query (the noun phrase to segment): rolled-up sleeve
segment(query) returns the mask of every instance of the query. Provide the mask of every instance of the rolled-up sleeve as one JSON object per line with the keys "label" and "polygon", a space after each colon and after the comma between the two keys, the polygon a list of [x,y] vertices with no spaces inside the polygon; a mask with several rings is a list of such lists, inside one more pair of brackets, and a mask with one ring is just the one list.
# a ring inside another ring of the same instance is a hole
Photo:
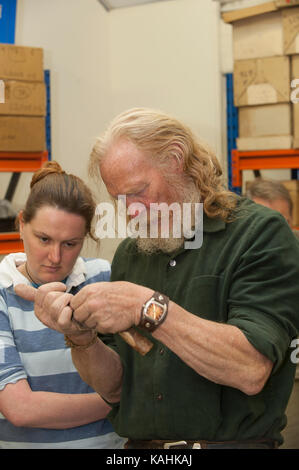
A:
{"label": "rolled-up sleeve", "polygon": [[271,215],[267,220],[263,219],[248,228],[251,232],[247,238],[247,245],[239,259],[238,266],[234,273],[228,300],[229,308],[229,314],[228,323],[239,327],[252,345],[274,363],[273,374],[285,359],[291,340],[298,335],[299,327],[299,243],[285,222],[281,220],[281,215]]}

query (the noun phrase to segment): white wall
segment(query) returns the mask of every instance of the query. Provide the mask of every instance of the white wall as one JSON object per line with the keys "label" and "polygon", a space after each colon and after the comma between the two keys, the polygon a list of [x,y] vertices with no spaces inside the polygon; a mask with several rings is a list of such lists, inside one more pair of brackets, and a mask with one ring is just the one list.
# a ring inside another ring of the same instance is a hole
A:
{"label": "white wall", "polygon": [[204,138],[220,153],[220,75],[219,52],[219,21],[218,6],[210,0],[177,0],[150,4],[140,7],[115,10],[110,14],[109,31],[109,46],[111,101],[111,115],[135,105],[154,107],[173,114],[186,122],[200,135]]}
{"label": "white wall", "polygon": [[[219,17],[218,6],[212,0],[172,0],[106,12],[97,0],[18,0],[16,31],[16,44],[43,47],[45,54],[45,67],[51,70],[52,114],[52,156],[67,170],[86,178],[86,170],[89,153],[97,135],[103,131],[106,125],[115,114],[132,106],[149,106],[171,113],[183,120],[213,147],[221,159],[223,141],[221,85],[219,46]],[[14,201],[18,205],[22,204],[27,194],[31,175],[23,174]],[[99,254],[110,260],[118,241],[112,242],[104,240]],[[88,254],[95,254],[91,244],[87,248]]]}
{"label": "white wall", "polygon": [[23,45],[38,46],[44,48],[44,69],[50,69],[51,75],[52,146],[53,158],[57,159],[67,171],[73,171],[82,176],[86,177],[86,159],[89,149],[100,129],[106,124],[104,111],[107,107],[108,68],[107,61],[107,16],[96,0],[18,0],[16,32],[16,44]]}

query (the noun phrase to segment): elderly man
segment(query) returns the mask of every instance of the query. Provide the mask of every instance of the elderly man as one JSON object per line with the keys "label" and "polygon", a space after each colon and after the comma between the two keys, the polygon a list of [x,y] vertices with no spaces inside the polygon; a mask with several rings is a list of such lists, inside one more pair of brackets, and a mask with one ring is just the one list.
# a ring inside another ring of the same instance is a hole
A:
{"label": "elderly man", "polygon": [[[71,298],[60,284],[49,284],[38,289],[35,295],[36,315],[48,326],[64,333],[71,348],[74,364],[84,380],[112,406],[110,417],[116,431],[129,439],[127,448],[274,448],[282,443],[280,431],[286,425],[284,412],[292,389],[296,364],[292,363],[290,345],[299,330],[298,245],[290,229],[280,214],[226,191],[221,182],[221,170],[215,156],[180,122],[160,112],[137,108],[124,113],[115,119],[93,149],[90,165],[93,171],[99,171],[111,197],[126,196],[127,205],[140,202],[148,214],[153,203],[203,203],[203,239],[200,247],[186,247],[185,236],[161,238],[161,229],[156,238],[144,237],[125,239],[117,249],[112,265],[112,282],[89,285]],[[132,328],[154,343],[152,349],[143,357],[127,344],[120,333]],[[19,293],[30,298],[34,295],[19,287]]]}

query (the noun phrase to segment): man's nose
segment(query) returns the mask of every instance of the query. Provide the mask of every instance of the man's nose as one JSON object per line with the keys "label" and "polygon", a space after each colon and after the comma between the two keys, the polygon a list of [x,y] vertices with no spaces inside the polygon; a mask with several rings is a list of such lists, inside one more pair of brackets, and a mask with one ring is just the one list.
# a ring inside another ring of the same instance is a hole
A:
{"label": "man's nose", "polygon": [[147,206],[137,198],[135,197],[127,197],[126,202],[127,212],[130,216],[134,218],[143,214],[146,216],[147,210]]}
{"label": "man's nose", "polygon": [[53,244],[50,248],[48,256],[49,260],[54,264],[59,264],[61,259],[61,250],[60,245]]}

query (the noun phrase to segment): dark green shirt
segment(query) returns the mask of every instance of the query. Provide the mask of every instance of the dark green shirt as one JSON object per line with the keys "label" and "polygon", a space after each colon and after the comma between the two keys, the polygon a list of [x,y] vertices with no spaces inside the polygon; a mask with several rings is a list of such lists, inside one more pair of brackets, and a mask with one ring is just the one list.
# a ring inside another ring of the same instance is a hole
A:
{"label": "dark green shirt", "polygon": [[286,422],[284,412],[292,389],[296,365],[292,363],[290,343],[297,335],[299,328],[299,244],[282,216],[276,212],[241,198],[238,211],[234,221],[227,224],[221,220],[204,217],[203,245],[198,249],[181,249],[171,255],[161,253],[150,255],[142,254],[136,250],[135,239],[126,239],[120,244],[112,264],[112,281],[125,280],[148,287],[161,292],[188,311],[203,318],[238,326],[255,348],[274,362],[273,371],[263,390],[255,396],[248,396],[235,388],[219,385],[199,375],[163,344],[148,334],[154,342],[154,348],[144,357],[132,350],[118,335],[114,336],[114,346],[120,354],[124,368],[123,387],[120,403],[113,406],[110,417],[115,429],[120,435],[137,439],[201,439],[217,441],[268,437],[282,441],[280,433]]}

